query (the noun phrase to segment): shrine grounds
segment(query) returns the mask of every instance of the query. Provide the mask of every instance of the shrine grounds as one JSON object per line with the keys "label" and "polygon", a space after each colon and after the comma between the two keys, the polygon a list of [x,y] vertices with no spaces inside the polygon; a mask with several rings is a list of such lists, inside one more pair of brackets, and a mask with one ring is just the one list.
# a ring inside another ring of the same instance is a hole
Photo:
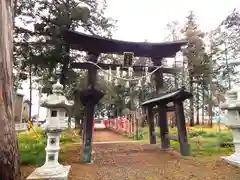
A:
{"label": "shrine grounds", "polygon": [[[157,138],[157,145],[148,145],[148,131],[147,127],[143,129],[143,139],[135,142],[129,138],[111,131],[97,131],[94,137],[93,151],[94,150],[94,164],[84,164],[80,163],[81,142],[81,138],[75,130],[66,130],[61,135],[61,142],[60,163],[71,165],[69,180],[82,180],[86,179],[95,180],[114,180],[127,179],[132,180],[136,179],[163,180],[167,179],[176,180],[218,179],[225,180],[236,180],[240,179],[240,168],[224,163],[219,157],[228,155],[232,153],[233,149],[231,132],[227,129],[219,131],[215,129],[197,127],[188,129],[189,140],[191,147],[192,156],[188,157],[180,157],[178,142],[171,141],[174,150],[167,152],[163,152],[159,150],[159,138]],[[21,160],[21,167],[22,179],[25,179],[37,166],[41,166],[45,160],[45,145],[46,147],[45,134],[41,129],[37,129],[40,138],[32,131],[19,133],[18,135]],[[107,143],[99,144],[96,142],[103,142],[114,141],[120,141],[123,143]],[[178,131],[173,127],[169,132],[173,134]]]}

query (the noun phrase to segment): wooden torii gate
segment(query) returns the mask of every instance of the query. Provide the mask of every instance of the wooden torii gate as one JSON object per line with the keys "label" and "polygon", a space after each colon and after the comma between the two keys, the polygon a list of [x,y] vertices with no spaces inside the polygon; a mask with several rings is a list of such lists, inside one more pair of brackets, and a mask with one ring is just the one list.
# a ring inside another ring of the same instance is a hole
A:
{"label": "wooden torii gate", "polygon": [[[76,97],[75,99],[80,99],[85,107],[85,113],[83,141],[83,149],[82,160],[87,163],[91,162],[92,140],[92,128],[93,122],[94,108],[98,101],[102,98],[104,94],[100,91],[95,88],[97,77],[97,67],[93,64],[98,62],[98,58],[101,53],[108,54],[122,54],[125,52],[129,52],[134,53],[134,56],[143,57],[149,57],[152,59],[154,66],[147,68],[150,73],[158,67],[162,65],[162,59],[168,57],[174,57],[180,49],[182,45],[186,44],[186,41],[181,41],[161,43],[131,42],[117,40],[104,38],[99,36],[93,36],[65,29],[62,29],[63,39],[64,37],[65,42],[69,44],[71,48],[76,50],[88,52],[88,61],[91,63],[73,63],[70,68],[88,69],[88,85],[87,89],[79,93],[80,97]],[[163,73],[177,73],[176,69],[172,68],[160,68],[155,72],[156,94],[160,94],[163,90]],[[165,115],[166,110],[166,108],[159,109],[159,120],[160,118],[159,125],[162,132],[166,132],[162,134],[168,133],[167,119]],[[114,71],[118,66],[122,71],[126,68],[119,64],[106,64],[98,63],[98,66],[106,70],[110,68]],[[161,148],[165,149],[169,147],[169,140],[165,136],[161,136]],[[145,68],[142,66],[131,66],[136,71],[141,71]],[[156,144],[156,138],[152,138],[150,142],[152,144]]]}
{"label": "wooden torii gate", "polygon": [[13,99],[13,82],[12,78],[13,70],[13,35],[12,37],[13,29],[13,18],[12,14],[13,4],[12,0],[1,0],[0,3],[0,179],[9,180],[20,180],[20,172],[19,155],[17,142],[16,138],[14,122]]}

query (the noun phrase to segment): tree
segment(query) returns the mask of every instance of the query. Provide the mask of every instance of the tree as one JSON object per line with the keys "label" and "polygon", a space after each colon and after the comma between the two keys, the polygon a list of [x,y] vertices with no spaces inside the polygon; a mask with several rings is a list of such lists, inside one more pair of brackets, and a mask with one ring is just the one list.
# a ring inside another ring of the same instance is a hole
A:
{"label": "tree", "polygon": [[229,61],[240,58],[239,57],[240,47],[239,45],[240,41],[239,35],[240,37],[240,30],[239,32],[240,24],[240,16],[239,12],[235,9],[231,14],[227,16],[225,20],[222,21],[222,22],[213,32],[215,52],[214,57],[217,64],[216,69],[214,76],[214,78],[218,81],[219,81],[222,86],[227,87],[224,89],[228,90],[231,89],[232,84],[237,83],[239,80],[238,76],[239,76],[238,70],[237,70],[233,64],[229,64]]}
{"label": "tree", "polygon": [[213,72],[209,74],[209,86],[205,86],[207,94],[205,97],[205,101],[208,106],[209,124],[212,125],[213,107],[218,107],[221,102],[225,101],[224,95],[227,90],[231,89],[232,84],[239,82],[239,75],[238,71],[235,67],[235,65],[229,64],[229,61],[239,58],[238,54],[240,49],[239,48],[240,39],[239,38],[240,17],[239,13],[236,9],[224,19],[217,28],[211,31],[208,36],[210,42],[209,47],[210,51],[207,54],[210,66],[209,70]]}
{"label": "tree", "polygon": [[[169,33],[166,38],[166,40],[171,41],[176,41],[181,39],[182,37],[181,28],[178,21],[173,21],[169,23],[168,23],[166,27],[167,28]],[[180,61],[182,60],[177,59],[176,55],[174,58],[174,67],[176,68],[180,68],[181,66],[182,70],[183,68],[182,75],[178,73],[175,73],[174,76],[174,82],[175,88],[178,88],[181,84],[178,82],[184,81],[183,78],[184,67],[183,62]]]}
{"label": "tree", "polygon": [[2,25],[0,28],[0,78],[0,137],[0,175],[1,179],[8,180],[20,180],[19,154],[17,140],[15,132],[14,118],[13,103],[13,85],[12,77],[13,73],[12,44],[13,46],[12,39],[12,24],[13,26],[12,17],[12,1],[2,0],[0,2],[0,11],[1,13],[0,17],[0,21]]}
{"label": "tree", "polygon": [[[63,40],[60,28],[66,28],[70,30],[76,30],[80,28],[90,34],[95,34],[111,38],[112,32],[115,26],[115,21],[110,18],[105,17],[104,12],[107,5],[105,1],[71,0],[52,1],[38,0],[34,1],[24,0],[19,0],[17,4],[16,12],[16,19],[20,20],[25,26],[32,24],[34,24],[34,32],[16,26],[15,31],[15,56],[17,60],[22,59],[22,70],[27,71],[32,67],[33,76],[38,76],[43,78],[44,89],[48,90],[50,92],[51,85],[50,78],[55,77],[56,66],[59,64],[61,68],[61,73],[60,82],[64,85],[65,89],[64,90],[70,99],[74,99],[74,88],[81,86],[82,78],[80,77],[84,76],[85,71],[74,71],[68,67],[73,62],[78,62],[84,60],[85,54],[70,49],[70,46]],[[79,124],[79,119],[76,119],[76,124]],[[80,112],[80,110],[74,110],[74,112]],[[87,8],[81,4],[85,4],[88,8]],[[75,97],[75,98],[79,99],[79,97]],[[74,116],[80,116],[80,114]]]}
{"label": "tree", "polygon": [[[194,94],[194,81],[195,79],[198,83],[199,81],[200,75],[201,75],[205,67],[203,66],[204,60],[204,46],[203,41],[202,39],[204,35],[199,29],[197,24],[196,23],[196,19],[193,11],[190,11],[188,16],[187,17],[187,22],[183,30],[185,36],[188,41],[186,48],[183,51],[184,56],[186,57],[188,70],[188,74],[189,80],[188,79],[189,87],[189,91]],[[190,99],[190,126],[194,125],[194,98]],[[197,106],[197,112],[199,108]],[[202,66],[203,68],[198,68]]]}
{"label": "tree", "polygon": [[[31,1],[22,0],[18,1],[17,12],[17,19],[21,21],[26,26],[32,23],[34,24],[35,33],[22,28],[16,27],[15,29],[16,41],[15,56],[21,56],[24,60],[22,68],[25,69],[29,67],[29,64],[32,64],[34,69],[35,75],[42,76],[47,80],[54,75],[54,71],[56,64],[60,63],[62,67],[61,79],[61,83],[65,86],[71,78],[69,75],[74,74],[69,68],[69,63],[83,57],[83,55],[70,50],[70,47],[63,40],[58,27],[74,30],[81,27],[86,31],[92,34],[96,34],[111,37],[112,29],[114,26],[114,22],[112,19],[104,17],[104,11],[107,5],[105,1],[104,1],[100,8],[99,1],[85,1],[75,0],[53,1],[47,1],[43,0]],[[82,3],[86,4],[90,8],[83,7]]]}
{"label": "tree", "polygon": [[230,50],[230,49],[236,52],[239,52],[240,50],[240,43],[239,45],[240,39],[240,33],[239,29],[240,25],[240,15],[239,10],[235,9],[221,22],[220,26],[223,26],[227,32],[228,48],[229,46],[228,50]]}

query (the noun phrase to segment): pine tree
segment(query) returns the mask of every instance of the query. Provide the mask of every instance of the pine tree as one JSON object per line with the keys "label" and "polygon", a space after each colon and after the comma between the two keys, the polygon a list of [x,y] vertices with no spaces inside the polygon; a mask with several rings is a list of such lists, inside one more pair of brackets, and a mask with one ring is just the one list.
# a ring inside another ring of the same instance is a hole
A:
{"label": "pine tree", "polygon": [[[188,42],[186,47],[183,51],[185,58],[186,56],[188,71],[188,75],[189,91],[194,94],[194,83],[195,79],[198,83],[199,81],[200,76],[203,72],[204,68],[205,67],[201,68],[204,62],[204,46],[202,38],[203,38],[203,33],[198,29],[198,25],[196,23],[196,18],[193,11],[190,11],[188,16],[187,17],[187,21],[183,31]],[[194,126],[194,100],[193,97],[190,101],[190,126]],[[198,106],[197,104],[197,112],[198,110],[199,104]],[[197,96],[198,98],[198,93]]]}

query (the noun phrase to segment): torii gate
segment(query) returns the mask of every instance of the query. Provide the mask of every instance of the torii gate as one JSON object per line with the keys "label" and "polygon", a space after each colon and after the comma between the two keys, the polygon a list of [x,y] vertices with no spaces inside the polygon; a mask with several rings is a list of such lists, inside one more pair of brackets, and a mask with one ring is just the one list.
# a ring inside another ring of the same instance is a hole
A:
{"label": "torii gate", "polygon": [[[62,29],[63,37],[66,43],[70,44],[70,48],[82,51],[86,51],[88,54],[88,61],[92,63],[73,63],[70,68],[88,69],[88,88],[81,92],[79,97],[85,108],[84,132],[83,139],[83,162],[87,163],[91,162],[92,138],[92,127],[93,123],[94,107],[98,102],[104,95],[103,93],[95,88],[97,75],[97,68],[92,64],[97,63],[99,55],[102,53],[118,54],[122,54],[125,52],[129,52],[134,53],[135,56],[144,57],[151,57],[154,65],[147,68],[151,72],[157,68],[156,66],[162,66],[162,59],[168,57],[174,57],[180,49],[182,45],[186,44],[186,41],[180,41],[160,43],[132,42],[123,41],[111,39],[104,38],[99,36],[93,36],[65,29]],[[162,92],[163,88],[163,73],[170,73],[172,74],[178,72],[173,68],[159,68],[155,73],[156,95]],[[162,134],[168,134],[168,125],[166,115],[166,109],[162,107],[159,111],[159,120],[160,118],[159,124]],[[108,64],[98,63],[98,66],[106,70],[110,68],[115,71],[118,66],[121,70],[125,70],[127,68],[119,64]],[[170,143],[168,138],[161,136],[161,148],[164,149],[168,148]],[[142,71],[145,66],[132,66],[134,71]],[[150,144],[156,144],[156,138],[152,136]],[[155,126],[152,123],[151,126]]]}

